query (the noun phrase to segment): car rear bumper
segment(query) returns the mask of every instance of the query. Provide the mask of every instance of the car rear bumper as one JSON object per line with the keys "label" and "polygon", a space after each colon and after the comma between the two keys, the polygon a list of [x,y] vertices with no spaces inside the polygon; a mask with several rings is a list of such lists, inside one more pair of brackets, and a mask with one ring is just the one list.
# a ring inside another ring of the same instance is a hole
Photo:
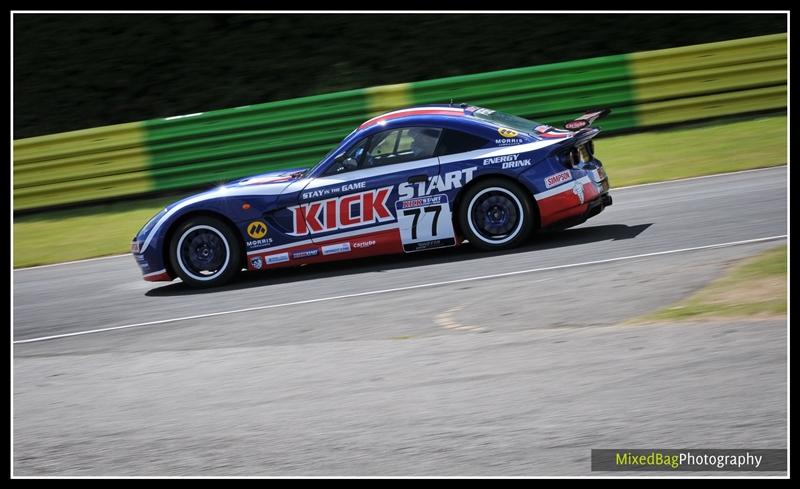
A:
{"label": "car rear bumper", "polygon": [[613,200],[610,194],[606,192],[599,195],[595,198],[587,203],[588,205],[586,211],[579,215],[568,218],[557,222],[546,228],[547,229],[563,229],[575,226],[581,224],[590,218],[595,216],[602,212],[607,207],[613,205]]}

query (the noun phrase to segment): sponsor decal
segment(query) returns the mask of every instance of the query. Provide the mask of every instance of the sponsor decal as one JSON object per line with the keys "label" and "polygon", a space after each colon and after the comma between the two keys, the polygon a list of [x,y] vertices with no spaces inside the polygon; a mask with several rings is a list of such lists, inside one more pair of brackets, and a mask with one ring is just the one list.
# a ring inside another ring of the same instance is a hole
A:
{"label": "sponsor decal", "polygon": [[455,244],[455,238],[447,238],[445,239],[436,239],[425,241],[421,241],[413,243],[408,245],[404,245],[404,251],[408,252],[417,251],[422,251],[424,250],[438,248],[454,246]]}
{"label": "sponsor decal", "polygon": [[465,169],[449,172],[442,175],[435,175],[426,181],[411,183],[406,182],[402,183],[398,186],[399,200],[412,198],[416,196],[424,196],[436,192],[443,192],[462,187],[463,185],[472,180],[474,172],[478,167],[471,167]]}
{"label": "sponsor decal", "polygon": [[498,132],[502,137],[507,138],[515,138],[519,133],[516,131],[511,129],[505,128],[500,128],[499,127]]}
{"label": "sponsor decal", "polygon": [[373,246],[377,243],[376,242],[375,240],[366,240],[368,241],[353,242],[351,246],[355,249],[359,249],[368,248]]}
{"label": "sponsor decal", "polygon": [[514,154],[512,155],[507,155],[491,158],[487,158],[483,160],[483,165],[490,165],[495,164],[502,163],[501,169],[506,169],[522,167],[531,165],[531,159],[518,160],[520,154]]}
{"label": "sponsor decal", "polygon": [[581,119],[576,119],[565,124],[564,127],[569,130],[575,130],[580,129],[589,125],[589,121]]}
{"label": "sponsor decal", "polygon": [[279,253],[280,254],[269,255],[265,257],[266,263],[267,265],[280,263],[289,261],[289,256],[287,252]]}
{"label": "sponsor decal", "polygon": [[351,251],[350,242],[345,242],[332,245],[322,246],[322,255],[330,255],[334,254],[350,252]]}
{"label": "sponsor decal", "polygon": [[378,189],[299,205],[287,208],[293,213],[294,230],[288,234],[292,236],[300,236],[325,232],[380,222],[394,221],[396,219],[386,205],[393,187],[389,186]]}
{"label": "sponsor decal", "polygon": [[396,205],[397,210],[421,207],[433,205],[437,205],[448,202],[446,194],[418,198],[414,198],[406,200],[398,201]]}
{"label": "sponsor decal", "polygon": [[261,257],[257,256],[252,258],[251,259],[251,265],[256,269],[261,269],[263,265],[263,262]]}
{"label": "sponsor decal", "polygon": [[366,181],[360,181],[362,182],[348,183],[335,187],[309,191],[302,194],[302,199],[305,200],[322,197],[332,194],[344,193],[364,189],[366,188]]}
{"label": "sponsor decal", "polygon": [[364,189],[366,185],[366,181],[354,183],[342,185],[339,189],[342,192],[354,191],[357,190]]}
{"label": "sponsor decal", "polygon": [[247,227],[247,233],[251,238],[256,239],[260,239],[266,236],[268,229],[266,224],[262,221],[254,221],[249,223]]}
{"label": "sponsor decal", "polygon": [[545,178],[544,180],[546,188],[548,189],[558,185],[572,180],[572,174],[568,169]]}
{"label": "sponsor decal", "polygon": [[587,112],[582,115],[574,120],[567,123],[564,127],[570,130],[579,129],[587,126],[591,124],[594,120],[607,116],[611,112],[610,109],[600,109],[602,110]]}
{"label": "sponsor decal", "polygon": [[455,245],[454,232],[452,226],[452,218],[446,193],[398,201],[396,205],[403,248],[405,252],[412,252],[421,250]]}
{"label": "sponsor decal", "polygon": [[250,248],[265,247],[271,246],[273,239],[271,238],[262,238],[264,239],[246,241],[246,245]]}
{"label": "sponsor decal", "polygon": [[496,139],[494,140],[495,144],[503,146],[508,146],[513,145],[520,144],[524,143],[524,140],[520,138],[512,138],[510,139]]}
{"label": "sponsor decal", "polygon": [[309,249],[305,250],[302,250],[294,252],[291,254],[292,259],[297,259],[311,257],[316,256],[320,253],[318,249]]}
{"label": "sponsor decal", "polygon": [[578,182],[576,182],[573,187],[572,190],[573,193],[578,196],[580,203],[583,204],[584,202],[584,189],[582,184]]}
{"label": "sponsor decal", "polygon": [[531,160],[529,159],[525,159],[523,160],[507,162],[506,162],[502,164],[502,169],[507,169],[523,167],[532,165],[531,164]]}
{"label": "sponsor decal", "polygon": [[515,161],[519,158],[519,154],[514,154],[512,155],[505,155],[491,158],[487,158],[483,160],[483,166],[488,165],[507,162]]}
{"label": "sponsor decal", "polygon": [[308,192],[303,193],[301,197],[304,200],[321,197],[330,194],[330,191],[327,189],[322,189],[318,190],[315,190]]}
{"label": "sponsor decal", "polygon": [[570,132],[565,130],[557,129],[555,127],[547,125],[539,125],[534,128],[534,130],[540,137],[547,138],[564,138],[570,136]]}
{"label": "sponsor decal", "polygon": [[475,114],[490,115],[494,113],[496,111],[494,110],[483,108],[474,111]]}

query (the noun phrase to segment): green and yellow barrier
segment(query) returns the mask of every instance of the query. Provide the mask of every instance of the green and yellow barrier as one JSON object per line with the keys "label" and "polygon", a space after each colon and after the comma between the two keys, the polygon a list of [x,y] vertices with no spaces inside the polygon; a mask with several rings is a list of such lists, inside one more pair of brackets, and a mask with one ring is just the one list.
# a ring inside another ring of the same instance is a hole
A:
{"label": "green and yellow barrier", "polygon": [[87,129],[14,141],[14,210],[44,207],[128,195],[144,194],[155,189],[155,180],[150,170],[150,157],[146,142],[146,132],[141,122]]}
{"label": "green and yellow barrier", "polygon": [[203,186],[270,170],[312,165],[361,122],[379,113],[415,104],[462,102],[498,109],[551,124],[561,124],[588,108],[611,107],[614,112],[601,123],[605,131],[628,130],[737,114],[784,109],[787,105],[787,34],[774,35],[654,51],[612,56],[347,91],[127,124],[95,128],[14,141],[14,210],[27,210]]}
{"label": "green and yellow barrier", "polygon": [[752,38],[638,53],[627,55],[630,70],[637,116],[637,128],[729,115],[783,108],[787,107],[787,40],[786,33]]}

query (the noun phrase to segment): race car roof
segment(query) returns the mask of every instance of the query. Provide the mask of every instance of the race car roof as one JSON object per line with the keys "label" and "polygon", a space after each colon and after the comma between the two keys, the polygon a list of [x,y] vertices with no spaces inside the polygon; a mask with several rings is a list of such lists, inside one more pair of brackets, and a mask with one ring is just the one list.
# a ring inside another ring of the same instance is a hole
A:
{"label": "race car roof", "polygon": [[423,115],[436,115],[445,116],[464,117],[468,115],[466,111],[466,106],[457,106],[443,104],[439,105],[432,105],[418,106],[396,110],[380,115],[368,120],[360,125],[358,129],[363,129],[396,118]]}

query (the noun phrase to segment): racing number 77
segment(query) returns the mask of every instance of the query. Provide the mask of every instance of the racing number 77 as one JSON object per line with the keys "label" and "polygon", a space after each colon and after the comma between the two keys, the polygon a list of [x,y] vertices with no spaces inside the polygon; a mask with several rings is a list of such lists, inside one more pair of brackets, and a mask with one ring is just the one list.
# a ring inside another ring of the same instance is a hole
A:
{"label": "racing number 77", "polygon": [[402,212],[406,216],[413,215],[412,228],[412,240],[417,240],[417,228],[422,209],[426,212],[433,212],[434,214],[432,224],[431,236],[437,236],[437,224],[441,210],[441,204],[436,206],[430,206],[422,208],[417,208],[407,209]]}

